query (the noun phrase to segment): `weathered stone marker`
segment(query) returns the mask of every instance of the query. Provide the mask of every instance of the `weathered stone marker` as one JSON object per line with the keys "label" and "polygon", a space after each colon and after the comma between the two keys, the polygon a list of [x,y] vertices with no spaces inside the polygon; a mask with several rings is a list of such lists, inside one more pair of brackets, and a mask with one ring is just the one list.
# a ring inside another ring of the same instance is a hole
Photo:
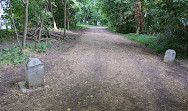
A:
{"label": "weathered stone marker", "polygon": [[170,63],[174,62],[176,56],[176,52],[174,50],[170,49],[166,51],[164,58],[164,62]]}
{"label": "weathered stone marker", "polygon": [[26,74],[26,83],[29,88],[36,87],[34,88],[39,87],[44,85],[44,66],[43,64],[39,59],[35,58],[29,58],[29,59],[26,64],[26,70],[25,68]]}

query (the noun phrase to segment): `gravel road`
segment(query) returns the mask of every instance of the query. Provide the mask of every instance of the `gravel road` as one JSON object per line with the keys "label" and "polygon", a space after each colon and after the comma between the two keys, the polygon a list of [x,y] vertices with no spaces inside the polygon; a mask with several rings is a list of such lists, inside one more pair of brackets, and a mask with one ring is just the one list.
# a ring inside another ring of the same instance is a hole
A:
{"label": "gravel road", "polygon": [[90,28],[86,28],[80,32],[81,36],[76,38],[73,45],[66,50],[60,51],[52,50],[39,57],[44,63],[46,68],[45,83],[49,87],[37,92],[22,95],[18,88],[16,82],[24,79],[23,67],[15,67],[4,69],[2,70],[2,74],[11,73],[10,69],[12,70],[16,70],[15,75],[18,79],[14,83],[10,83],[11,87],[4,91],[4,93],[0,95],[0,110],[5,111],[27,111],[31,110],[36,111],[111,111],[188,111],[188,69],[187,64],[183,64],[177,60],[174,64],[167,64],[163,62],[163,56],[157,54],[153,51],[135,42],[129,40],[121,36],[108,31],[103,27],[92,27]]}

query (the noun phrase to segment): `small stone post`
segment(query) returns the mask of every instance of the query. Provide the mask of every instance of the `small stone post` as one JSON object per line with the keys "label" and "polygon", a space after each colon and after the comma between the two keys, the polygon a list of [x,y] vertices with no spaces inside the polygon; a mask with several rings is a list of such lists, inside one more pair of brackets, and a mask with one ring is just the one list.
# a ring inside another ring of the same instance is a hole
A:
{"label": "small stone post", "polygon": [[38,59],[36,58],[29,58],[29,59],[26,64],[26,70],[25,68],[26,74],[26,83],[29,88],[35,87],[33,88],[39,87],[44,85],[44,66],[42,62]]}
{"label": "small stone post", "polygon": [[170,63],[174,62],[176,55],[176,54],[175,50],[170,49],[166,51],[164,58],[164,62]]}

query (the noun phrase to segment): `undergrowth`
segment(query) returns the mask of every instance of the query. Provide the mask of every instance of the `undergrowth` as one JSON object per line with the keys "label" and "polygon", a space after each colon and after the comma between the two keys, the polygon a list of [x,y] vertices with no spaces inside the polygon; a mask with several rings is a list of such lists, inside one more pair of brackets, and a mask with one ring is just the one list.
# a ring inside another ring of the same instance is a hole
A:
{"label": "undergrowth", "polygon": [[37,50],[35,44],[33,44],[27,45],[23,52],[25,54],[22,54],[18,45],[12,46],[14,47],[8,48],[0,49],[0,68],[4,68],[9,65],[14,65],[14,66],[22,63],[26,61],[24,60],[27,60],[27,58],[32,56],[33,54],[37,54],[45,52],[49,49],[50,49],[50,44],[45,45],[47,44],[44,42],[45,43],[40,43],[38,44],[38,48]]}
{"label": "undergrowth", "polygon": [[74,31],[78,31],[82,29],[84,27],[78,26],[74,27],[72,26],[71,25],[70,30]]}
{"label": "undergrowth", "polygon": [[12,41],[14,39],[14,35],[15,35],[13,31],[7,30],[1,30],[0,28],[0,43],[3,43],[5,41]]}
{"label": "undergrowth", "polygon": [[26,57],[23,56],[21,52],[19,47],[18,46],[17,44],[16,46],[14,46],[10,48],[5,48],[0,50],[0,67],[3,68],[9,65],[16,65],[21,63],[25,61]]}
{"label": "undergrowth", "polygon": [[188,53],[186,48],[188,47],[182,42],[182,41],[177,38],[174,38],[169,36],[165,36],[162,34],[160,34],[156,36],[151,36],[144,34],[136,35],[132,33],[128,34],[121,34],[125,37],[131,40],[133,40],[139,42],[139,43],[149,47],[149,48],[153,49],[157,52],[163,54],[164,54],[166,50],[171,49],[175,50],[177,53],[177,58],[180,59],[188,59]]}

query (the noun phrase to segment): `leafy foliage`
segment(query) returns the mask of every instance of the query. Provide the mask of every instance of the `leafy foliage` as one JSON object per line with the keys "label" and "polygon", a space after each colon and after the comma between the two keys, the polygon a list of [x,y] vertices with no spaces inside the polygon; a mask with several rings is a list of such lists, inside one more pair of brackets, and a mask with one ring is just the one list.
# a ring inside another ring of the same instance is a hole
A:
{"label": "leafy foliage", "polygon": [[20,51],[20,48],[17,46],[13,46],[15,47],[9,48],[1,49],[0,54],[0,60],[1,66],[0,64],[1,68],[3,66],[10,65],[13,64],[11,65],[16,65],[21,63],[25,61],[26,58],[24,57]]}
{"label": "leafy foliage", "polygon": [[[70,20],[70,25],[75,27],[77,23],[78,24],[86,24],[95,25],[99,25],[99,24],[101,20],[101,14],[98,7],[97,6],[97,1],[95,0],[69,0],[68,3],[68,10],[70,10],[70,16],[71,22]],[[58,25],[58,27],[63,27],[64,22],[63,24],[64,18],[62,16],[64,11],[62,2],[58,0],[55,0],[54,5],[55,3],[54,14],[55,18]]]}
{"label": "leafy foliage", "polygon": [[45,43],[39,43],[38,45],[38,49],[36,49],[35,44],[33,44],[27,45],[25,50],[24,51],[24,55],[22,54],[18,45],[12,46],[14,47],[8,48],[0,49],[0,67],[6,67],[8,65],[15,65],[25,62],[26,59],[34,54],[39,52],[40,53],[47,51],[47,49],[48,49],[52,48],[50,46],[50,44],[45,45],[47,44]]}
{"label": "leafy foliage", "polygon": [[115,0],[116,1],[112,0],[100,0],[100,2],[98,4],[101,10],[101,11],[104,15],[105,16],[102,16],[106,18],[106,21],[108,21],[107,25],[116,31],[122,33],[126,33],[135,32],[136,28],[135,25],[135,21],[133,11],[133,4],[129,1]]}
{"label": "leafy foliage", "polygon": [[14,33],[12,31],[6,30],[0,30],[0,43],[3,43],[5,41],[10,41],[14,39]]}
{"label": "leafy foliage", "polygon": [[[42,17],[45,12],[45,10],[44,6],[46,2],[44,1],[46,0],[30,0],[29,3],[29,27],[36,27],[40,24]],[[11,2],[12,10],[14,15],[15,23],[19,30],[23,30],[24,22],[24,4],[22,0],[10,0]],[[6,14],[3,18],[10,20],[11,17],[9,5],[7,0],[5,0],[6,7],[3,7]],[[48,11],[47,19],[51,17],[50,13]],[[46,24],[49,24],[49,22],[51,23],[51,21],[50,21],[46,21]],[[9,21],[10,23],[8,24],[11,24],[11,21]]]}

